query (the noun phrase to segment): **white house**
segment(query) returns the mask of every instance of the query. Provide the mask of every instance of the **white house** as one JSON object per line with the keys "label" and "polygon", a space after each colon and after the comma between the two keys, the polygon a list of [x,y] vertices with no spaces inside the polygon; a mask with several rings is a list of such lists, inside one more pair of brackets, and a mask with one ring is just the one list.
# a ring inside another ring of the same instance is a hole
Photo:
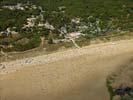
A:
{"label": "white house", "polygon": [[71,32],[73,33],[69,33],[67,36],[67,38],[71,38],[75,39],[80,37],[82,33],[78,32]]}
{"label": "white house", "polygon": [[27,24],[26,25],[24,24],[23,28],[25,28],[34,27],[35,25],[36,18],[33,16],[31,18],[27,18]]}
{"label": "white house", "polygon": [[44,27],[45,26],[44,23],[40,22],[39,21],[38,27]]}
{"label": "white house", "polygon": [[47,20],[45,24],[44,25],[44,26],[46,29],[55,30],[54,26],[50,25],[48,21]]}
{"label": "white house", "polygon": [[70,21],[77,24],[79,24],[81,20],[80,18],[79,18],[75,18]]}

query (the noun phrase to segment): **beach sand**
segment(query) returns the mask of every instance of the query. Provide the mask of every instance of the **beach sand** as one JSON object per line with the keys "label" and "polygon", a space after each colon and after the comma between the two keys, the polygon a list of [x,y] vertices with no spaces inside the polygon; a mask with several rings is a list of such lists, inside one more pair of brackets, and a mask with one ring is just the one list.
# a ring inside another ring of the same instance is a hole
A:
{"label": "beach sand", "polygon": [[48,55],[44,55],[37,57],[24,59],[16,61],[1,63],[4,64],[6,68],[5,69],[1,69],[0,74],[0,100],[109,100],[109,94],[106,85],[106,79],[108,75],[117,70],[123,65],[129,61],[133,56],[133,40],[122,40],[124,41],[119,41],[112,43],[113,42],[88,46],[80,49],[74,49],[66,51],[56,53]]}

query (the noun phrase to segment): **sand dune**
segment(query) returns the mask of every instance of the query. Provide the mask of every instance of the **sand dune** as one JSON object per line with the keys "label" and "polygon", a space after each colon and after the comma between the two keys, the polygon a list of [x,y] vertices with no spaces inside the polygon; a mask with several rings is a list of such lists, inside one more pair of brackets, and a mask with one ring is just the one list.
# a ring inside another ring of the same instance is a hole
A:
{"label": "sand dune", "polygon": [[109,95],[106,86],[106,77],[111,73],[116,70],[123,64],[127,63],[128,60],[132,57],[133,51],[133,40],[122,40],[124,41],[119,41],[112,43],[112,42],[94,45],[89,46],[79,49],[74,49],[47,55],[44,55],[32,58],[28,58],[20,60],[9,62],[3,62],[2,65],[6,67],[5,68],[1,68],[0,73],[0,100],[109,100]]}

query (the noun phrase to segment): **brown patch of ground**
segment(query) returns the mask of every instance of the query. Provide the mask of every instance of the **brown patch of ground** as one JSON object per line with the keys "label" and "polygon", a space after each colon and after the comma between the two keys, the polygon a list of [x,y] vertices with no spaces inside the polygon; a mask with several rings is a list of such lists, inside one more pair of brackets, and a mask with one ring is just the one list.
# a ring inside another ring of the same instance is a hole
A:
{"label": "brown patch of ground", "polygon": [[[0,75],[0,99],[3,100],[109,100],[109,95],[106,86],[106,77],[113,72],[119,68],[119,66],[123,65],[123,64],[127,63],[128,59],[131,58],[133,53],[132,40],[128,41],[119,42],[114,45],[117,45],[110,48],[110,44],[100,45],[96,45],[88,48],[88,47],[79,50],[82,54],[81,55],[72,57],[64,58],[60,60],[40,65],[24,67],[15,72],[3,75]],[[77,50],[73,51],[69,51],[62,53],[69,55],[69,53],[75,55],[80,52],[76,52]],[[58,53],[56,57],[58,58],[59,57]],[[89,52],[87,53],[83,53],[84,52]],[[61,56],[62,52],[60,55]]]}

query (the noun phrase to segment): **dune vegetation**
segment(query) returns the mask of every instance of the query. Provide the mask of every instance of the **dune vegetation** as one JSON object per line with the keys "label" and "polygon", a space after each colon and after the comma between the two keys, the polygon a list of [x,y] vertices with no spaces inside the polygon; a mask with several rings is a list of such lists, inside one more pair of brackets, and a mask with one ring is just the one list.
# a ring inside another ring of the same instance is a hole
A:
{"label": "dune vegetation", "polygon": [[[41,41],[41,37],[45,37],[45,45],[46,49],[50,45],[54,45],[60,42],[62,43],[67,42],[68,42],[67,36],[72,32],[79,32],[81,33],[80,37],[85,41],[102,36],[109,36],[113,35],[116,36],[126,34],[128,34],[124,32],[132,32],[132,28],[133,26],[132,22],[133,16],[132,17],[133,9],[132,4],[133,4],[132,0],[77,0],[25,0],[1,0],[0,3],[0,44],[4,51],[23,51],[31,49],[39,46]],[[24,44],[18,41],[24,41],[27,40]],[[33,41],[34,39],[34,43],[32,43]],[[59,46],[55,47],[58,48]]]}

